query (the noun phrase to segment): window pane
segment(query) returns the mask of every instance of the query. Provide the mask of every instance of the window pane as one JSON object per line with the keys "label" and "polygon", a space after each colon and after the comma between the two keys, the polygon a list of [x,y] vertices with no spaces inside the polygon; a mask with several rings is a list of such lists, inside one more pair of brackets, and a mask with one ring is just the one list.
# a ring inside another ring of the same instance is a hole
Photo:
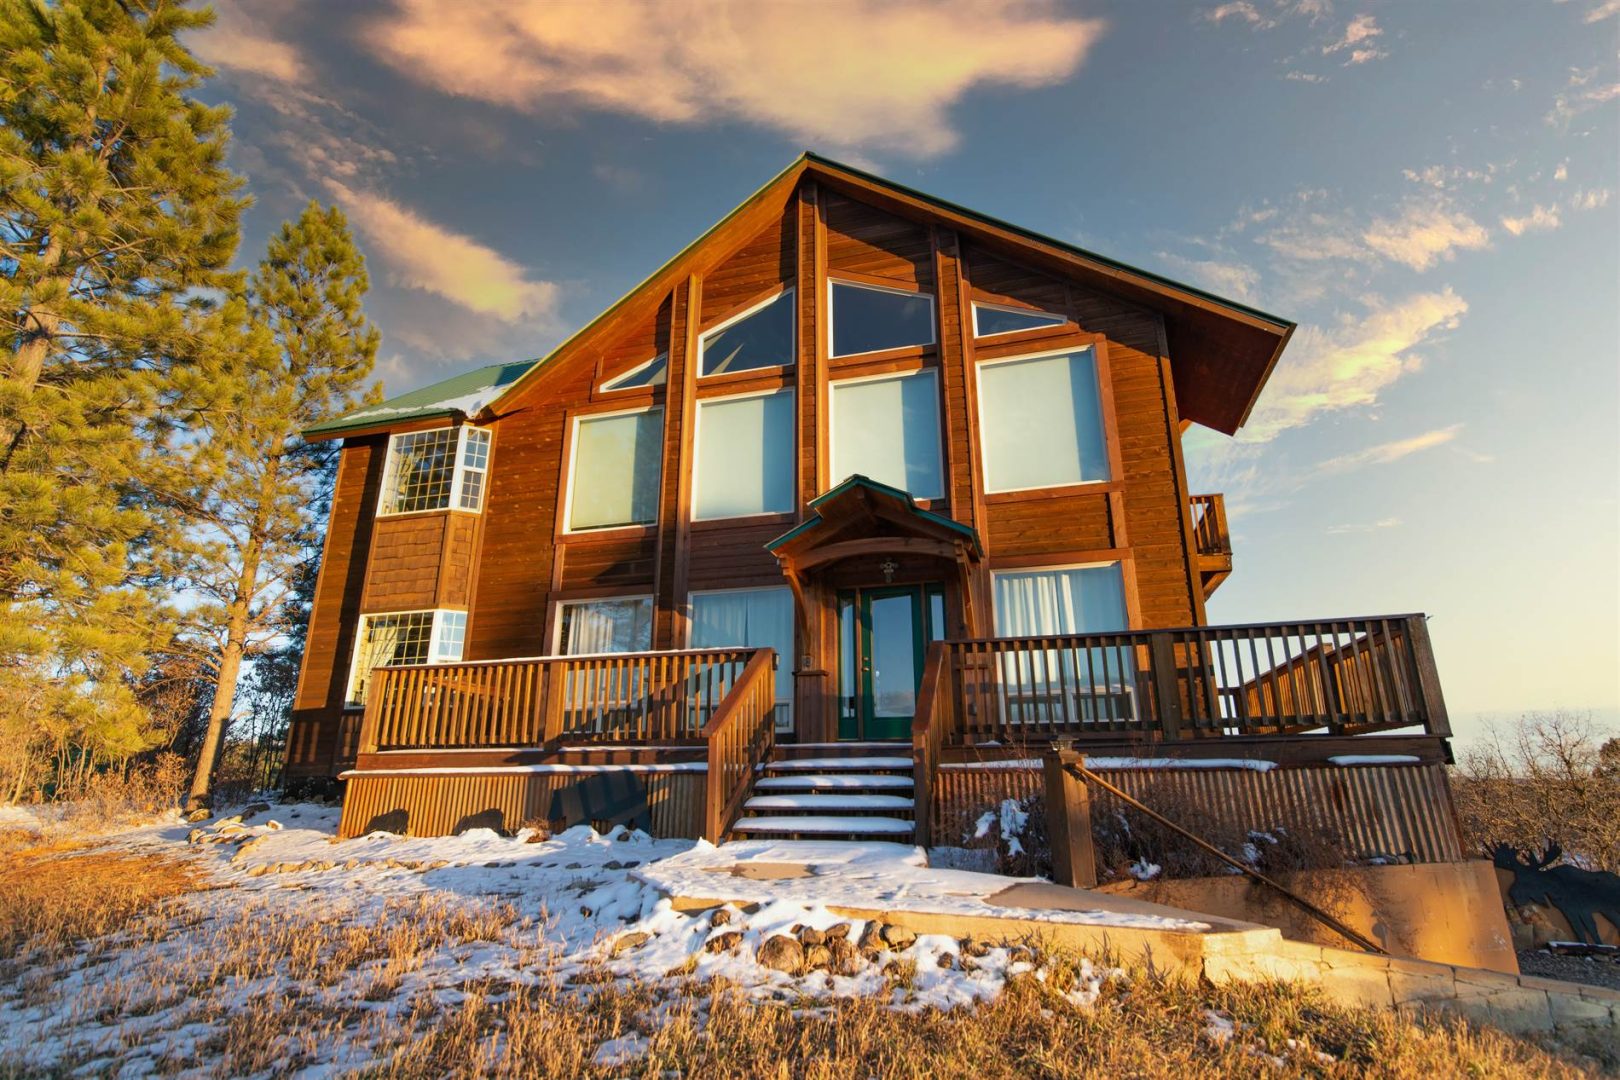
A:
{"label": "window pane", "polygon": [[[1011,653],[1002,660],[1002,676],[1009,718],[1015,722],[1047,722],[1086,723],[1130,720],[1136,716],[1137,670],[1132,647],[1099,646],[1029,650]],[[1127,620],[1121,568],[1118,563],[1095,567],[1007,572],[993,574],[994,618],[997,636],[1012,637],[1105,633],[1127,629]]]}
{"label": "window pane", "polygon": [[562,604],[561,610],[560,653],[564,655],[639,652],[651,649],[653,604],[651,597],[630,597],[616,599]]}
{"label": "window pane", "polygon": [[694,518],[705,519],[792,511],[793,503],[794,394],[790,390],[764,396],[698,402]]}
{"label": "window pane", "polygon": [[604,383],[602,390],[616,390],[661,385],[665,384],[667,377],[667,354],[660,354],[654,359]]}
{"label": "window pane", "polygon": [[769,367],[793,365],[794,361],[794,290],[788,289],[751,314],[703,336],[700,375],[711,375]]}
{"label": "window pane", "polygon": [[1068,355],[984,364],[979,367],[981,423],[987,492],[1019,490],[1109,479],[1100,411],[1099,396],[1092,350],[1084,349]]}
{"label": "window pane", "polygon": [[423,664],[429,660],[434,613],[428,612],[364,616],[361,620],[348,698],[350,704],[362,704],[373,668],[381,666]]}
{"label": "window pane", "polygon": [[982,337],[1061,325],[1067,321],[1063,316],[1032,310],[1006,308],[976,303],[973,307],[975,324],[975,335]]}
{"label": "window pane", "polygon": [[448,508],[458,439],[453,427],[396,435],[391,441],[389,462],[381,513],[401,513]]}
{"label": "window pane", "polygon": [[458,505],[462,509],[477,511],[481,506],[481,500],[484,484],[484,476],[488,466],[490,435],[487,430],[467,428],[463,430],[463,444],[461,466],[461,488]]}
{"label": "window pane", "polygon": [[931,344],[934,340],[934,321],[932,299],[928,294],[894,291],[834,281],[831,286],[832,328],[832,356],[842,356],[914,345]]}
{"label": "window pane", "polygon": [[466,613],[445,611],[440,614],[439,636],[434,649],[434,657],[437,662],[458,662],[463,658],[467,618]]}
{"label": "window pane", "polygon": [[778,658],[776,674],[777,727],[785,730],[791,728],[793,652],[794,646],[793,601],[791,591],[784,587],[692,594],[691,646],[695,648],[714,648],[736,646],[774,648]]}
{"label": "window pane", "polygon": [[581,418],[577,425],[569,519],[569,529],[586,529],[655,522],[662,441],[662,408],[639,413]]}
{"label": "window pane", "polygon": [[837,482],[857,472],[923,499],[943,496],[939,440],[938,398],[934,372],[926,371],[898,378],[832,384],[832,469]]}

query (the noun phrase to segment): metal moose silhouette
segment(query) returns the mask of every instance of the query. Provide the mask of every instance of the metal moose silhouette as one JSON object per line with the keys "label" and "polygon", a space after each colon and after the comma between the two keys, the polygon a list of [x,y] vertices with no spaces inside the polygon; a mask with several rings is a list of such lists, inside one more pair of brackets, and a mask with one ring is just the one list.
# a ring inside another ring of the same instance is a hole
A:
{"label": "metal moose silhouette", "polygon": [[1605,871],[1592,871],[1568,864],[1554,865],[1563,854],[1561,846],[1549,839],[1548,846],[1539,857],[1501,842],[1487,852],[1497,867],[1514,873],[1514,880],[1509,890],[1509,900],[1517,906],[1534,903],[1555,908],[1564,915],[1581,942],[1594,945],[1603,943],[1594,916],[1601,915],[1620,932],[1620,875]]}

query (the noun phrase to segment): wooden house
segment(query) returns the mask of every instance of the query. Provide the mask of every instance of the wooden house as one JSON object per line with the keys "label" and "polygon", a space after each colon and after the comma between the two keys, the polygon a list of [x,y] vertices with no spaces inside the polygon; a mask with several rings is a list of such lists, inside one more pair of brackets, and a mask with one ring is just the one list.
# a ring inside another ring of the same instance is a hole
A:
{"label": "wooden house", "polygon": [[[546,358],[481,370],[337,419],[306,433],[344,447],[288,747],[287,776],[294,785],[344,781],[346,835],[385,825],[424,835],[491,821],[510,827],[568,810],[598,817],[608,788],[647,802],[654,830],[671,835],[863,835],[948,843],[979,808],[1037,783],[1031,750],[1067,738],[1097,755],[1275,762],[1292,790],[1359,834],[1358,844],[1444,855],[1454,847],[1442,773],[1448,730],[1422,615],[1321,619],[1269,626],[1209,627],[1204,603],[1233,568],[1222,497],[1189,490],[1181,440],[1192,423],[1232,435],[1243,425],[1295,327],[1280,319],[807,153]],[[1285,785],[1262,769],[1200,770],[1210,800],[1282,799]]]}

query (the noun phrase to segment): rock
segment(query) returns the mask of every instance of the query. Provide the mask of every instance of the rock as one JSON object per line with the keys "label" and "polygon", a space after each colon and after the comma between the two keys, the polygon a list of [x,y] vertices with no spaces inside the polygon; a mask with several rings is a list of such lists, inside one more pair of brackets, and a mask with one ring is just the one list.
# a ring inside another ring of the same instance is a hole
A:
{"label": "rock", "polygon": [[804,951],[804,965],[807,970],[827,969],[832,963],[832,955],[830,950],[826,945],[820,944],[807,945]]}
{"label": "rock", "polygon": [[742,940],[744,935],[738,931],[726,931],[711,936],[705,943],[704,948],[705,952],[715,954],[732,951]]}
{"label": "rock", "polygon": [[614,871],[619,870],[623,868],[623,864],[616,860],[611,860],[603,864],[603,870]]}
{"label": "rock", "polygon": [[722,907],[714,911],[710,917],[710,923],[711,927],[719,927],[729,924],[732,920],[734,913],[728,908]]}
{"label": "rock", "polygon": [[829,952],[831,970],[840,975],[851,976],[857,973],[860,967],[860,957],[854,945],[845,937],[837,937],[829,940],[826,946]]}
{"label": "rock", "polygon": [[255,802],[244,808],[238,819],[244,822],[261,813],[268,813],[271,808],[269,804],[264,802]]}
{"label": "rock", "polygon": [[807,947],[821,946],[825,944],[826,936],[824,932],[812,927],[803,927],[798,931],[797,936],[801,943]]}
{"label": "rock", "polygon": [[851,930],[851,924],[847,922],[836,924],[824,931],[825,937],[829,941],[835,939],[843,939],[847,938]]}
{"label": "rock", "polygon": [[264,827],[269,830],[273,831],[282,829],[283,825],[274,819],[266,820]]}
{"label": "rock", "polygon": [[216,823],[216,829],[222,829],[228,826],[241,825],[244,817],[240,814],[231,816],[222,819]]}
{"label": "rock", "polygon": [[885,947],[882,935],[884,925],[876,920],[866,922],[857,944],[857,949],[863,954],[873,953],[883,951]]}
{"label": "rock", "polygon": [[185,815],[184,820],[191,823],[199,823],[207,820],[212,816],[212,812],[206,807],[200,807],[191,811]]}
{"label": "rock", "polygon": [[207,838],[207,834],[205,830],[200,828],[194,828],[187,834],[187,842],[190,844],[199,844],[205,842]]}
{"label": "rock", "polygon": [[803,973],[805,962],[804,948],[797,939],[787,935],[779,934],[769,938],[760,945],[756,955],[757,962],[763,966],[795,976]]}
{"label": "rock", "polygon": [[246,874],[251,877],[260,877],[269,873],[272,868],[272,864],[260,864],[250,868]]}
{"label": "rock", "polygon": [[914,931],[892,924],[888,924],[883,927],[880,933],[883,941],[892,948],[896,950],[902,950],[911,946],[917,940]]}
{"label": "rock", "polygon": [[651,937],[650,933],[639,931],[633,931],[622,935],[615,940],[611,948],[611,956],[617,956],[627,950],[636,948],[648,941]]}
{"label": "rock", "polygon": [[954,954],[947,952],[941,952],[936,958],[936,964],[939,969],[944,970],[952,970],[955,966],[955,962],[956,958]]}

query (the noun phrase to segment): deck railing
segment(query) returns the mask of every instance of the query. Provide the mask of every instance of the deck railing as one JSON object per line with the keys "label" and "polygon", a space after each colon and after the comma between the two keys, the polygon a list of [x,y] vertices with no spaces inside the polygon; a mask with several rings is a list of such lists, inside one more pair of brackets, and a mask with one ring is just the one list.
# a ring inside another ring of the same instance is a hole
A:
{"label": "deck railing", "polygon": [[724,841],[751,792],[756,772],[773,753],[775,726],[775,655],[772,649],[761,649],[752,656],[733,688],[701,733],[707,747],[707,771],[703,836],[712,843]]}
{"label": "deck railing", "polygon": [[957,709],[956,738],[963,744],[1043,742],[1052,738],[1143,736],[1170,739],[1205,736],[1294,734],[1317,731],[1340,735],[1418,727],[1431,734],[1450,734],[1423,615],[1408,615],[1296,623],[1201,627],[1102,634],[947,642],[948,675]]}
{"label": "deck railing", "polygon": [[1233,554],[1223,495],[1219,494],[1190,495],[1190,500],[1196,552],[1201,555],[1228,555]]}
{"label": "deck railing", "polygon": [[732,648],[586,656],[552,657],[374,668],[369,684],[358,749],[362,754],[387,750],[538,746],[560,743],[697,743],[728,693],[757,654],[774,655],[771,650]]}

